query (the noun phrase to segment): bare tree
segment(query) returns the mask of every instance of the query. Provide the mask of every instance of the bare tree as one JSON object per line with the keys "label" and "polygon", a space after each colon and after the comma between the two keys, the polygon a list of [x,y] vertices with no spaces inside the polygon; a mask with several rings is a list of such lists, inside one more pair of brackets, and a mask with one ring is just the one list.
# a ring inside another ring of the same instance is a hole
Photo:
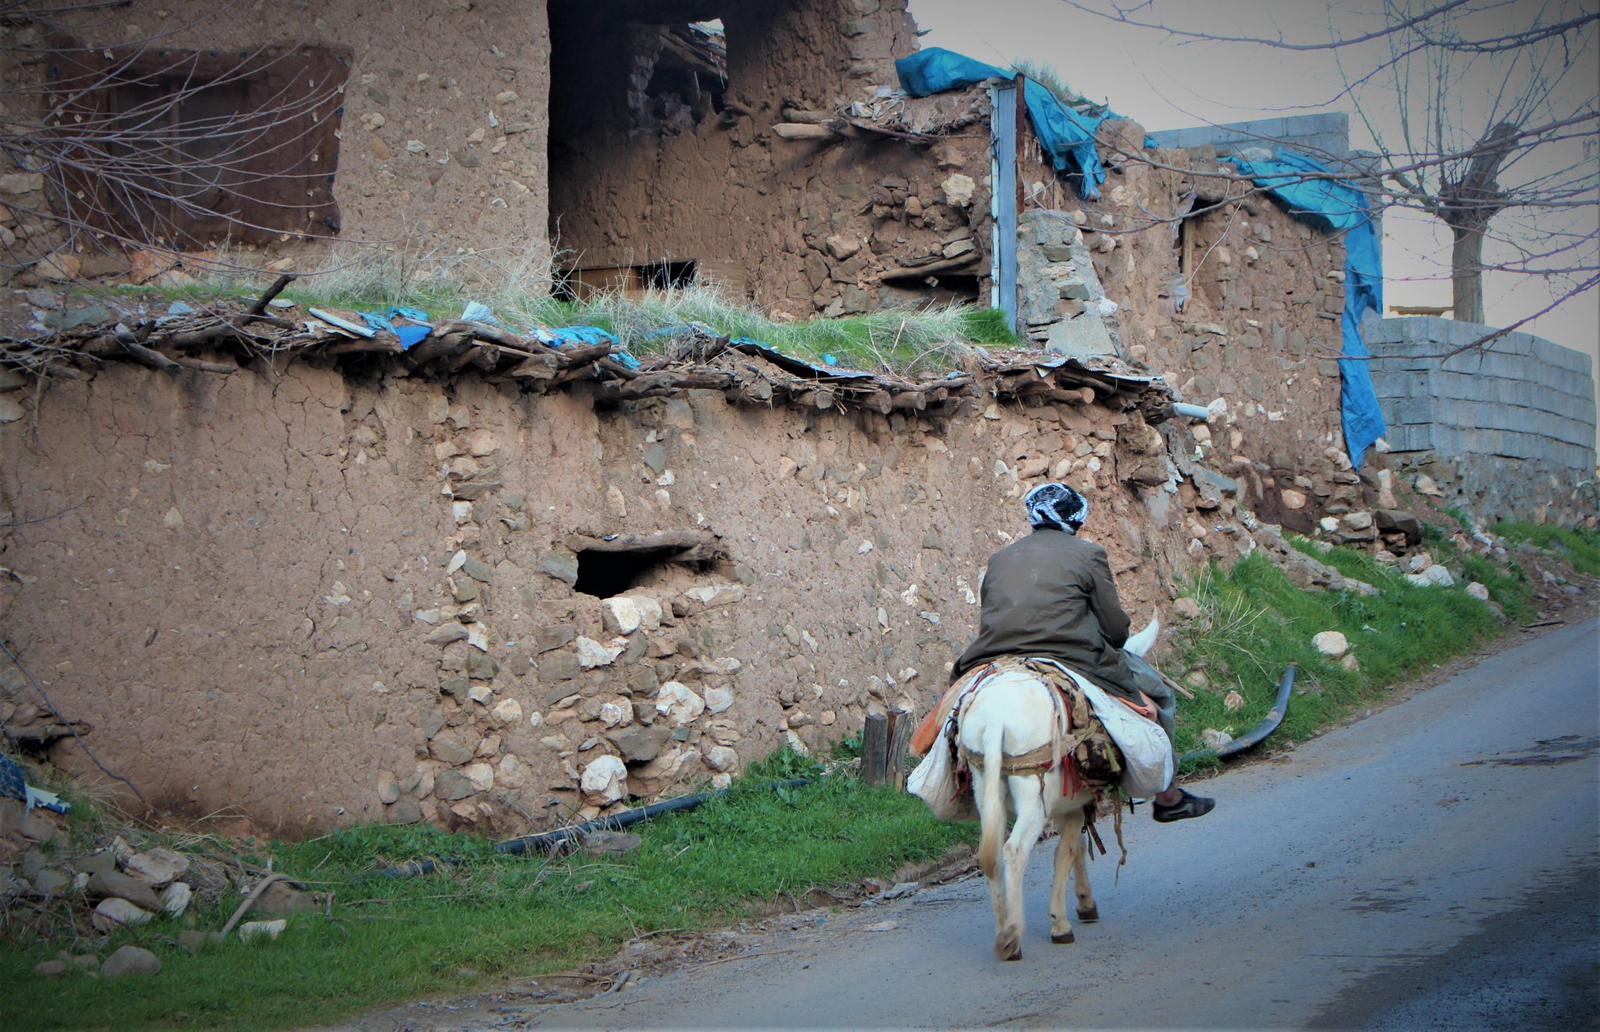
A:
{"label": "bare tree", "polygon": [[26,26],[21,41],[0,52],[9,73],[0,97],[0,154],[13,169],[42,176],[43,191],[11,201],[19,223],[33,228],[25,243],[8,242],[14,268],[51,249],[114,245],[178,250],[207,247],[221,241],[270,241],[285,235],[316,237],[337,234],[340,220],[331,187],[337,164],[339,115],[349,66],[349,53],[296,47],[220,52],[168,49],[159,37],[107,48],[77,37],[60,18],[105,4],[54,7],[0,0],[0,22]]}
{"label": "bare tree", "polygon": [[[1159,12],[1159,0],[1105,7],[1097,0],[1062,0],[1077,10],[1119,24],[1146,29],[1178,45],[1210,43],[1301,52],[1332,51],[1344,80],[1343,88],[1327,102],[1350,104],[1378,145],[1377,203],[1422,211],[1440,220],[1452,232],[1450,275],[1456,319],[1484,322],[1482,276],[1486,270],[1526,273],[1551,281],[1558,301],[1600,285],[1600,230],[1595,217],[1600,200],[1600,109],[1594,85],[1597,29],[1600,13],[1589,0],[1554,0],[1516,5],[1499,0],[1380,0],[1378,26],[1359,33],[1341,35],[1330,3],[1326,38],[1294,40],[1279,36],[1227,35],[1182,27]],[[1486,241],[1496,258],[1485,259]]]}

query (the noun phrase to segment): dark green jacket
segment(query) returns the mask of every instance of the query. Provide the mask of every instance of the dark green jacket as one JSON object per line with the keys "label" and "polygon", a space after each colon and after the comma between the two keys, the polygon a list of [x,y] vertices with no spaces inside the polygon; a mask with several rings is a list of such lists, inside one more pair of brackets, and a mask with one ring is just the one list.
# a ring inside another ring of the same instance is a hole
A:
{"label": "dark green jacket", "polygon": [[951,681],[984,661],[1006,655],[1039,655],[1055,657],[1109,691],[1132,699],[1135,681],[1121,650],[1129,635],[1130,622],[1120,603],[1104,548],[1053,528],[1039,528],[993,555],[983,581],[979,635],[955,663]]}

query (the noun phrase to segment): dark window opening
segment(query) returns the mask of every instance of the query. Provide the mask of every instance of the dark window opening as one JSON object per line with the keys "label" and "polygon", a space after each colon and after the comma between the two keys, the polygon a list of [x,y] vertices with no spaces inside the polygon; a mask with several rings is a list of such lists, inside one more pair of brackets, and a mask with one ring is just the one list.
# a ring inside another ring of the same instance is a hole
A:
{"label": "dark window opening", "polygon": [[882,282],[885,303],[979,304],[982,279],[978,275],[945,273],[923,276],[910,275],[885,278]]}
{"label": "dark window opening", "polygon": [[67,188],[56,198],[70,224],[117,235],[134,242],[185,248],[205,247],[222,240],[269,244],[284,235],[323,236],[339,233],[341,217],[332,192],[339,154],[339,131],[352,51],[315,47],[238,51],[160,50],[136,47],[89,48],[65,36],[55,36],[47,69],[47,102],[60,107],[59,134],[47,138],[42,158],[57,167]]}
{"label": "dark window opening", "polygon": [[556,299],[570,302],[584,302],[599,294],[614,294],[627,298],[636,299],[651,291],[687,288],[698,281],[698,264],[697,260],[677,261],[662,261],[642,265],[598,268],[576,268],[558,272],[554,288]]}
{"label": "dark window opening", "polygon": [[717,568],[717,561],[704,555],[699,549],[679,546],[643,547],[616,550],[588,549],[577,551],[578,575],[573,589],[579,593],[601,598],[615,597],[652,584],[673,570],[686,569],[698,574],[709,573]]}

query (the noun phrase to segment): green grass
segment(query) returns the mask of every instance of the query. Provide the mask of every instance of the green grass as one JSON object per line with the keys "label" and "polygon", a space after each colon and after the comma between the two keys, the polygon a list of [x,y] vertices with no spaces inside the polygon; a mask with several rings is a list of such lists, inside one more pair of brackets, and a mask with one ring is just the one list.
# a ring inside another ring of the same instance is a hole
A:
{"label": "green grass", "polygon": [[[830,356],[841,367],[919,375],[939,374],[959,367],[974,347],[1014,347],[1019,345],[1000,311],[953,305],[882,310],[861,316],[781,322],[708,286],[651,290],[638,297],[601,293],[583,302],[561,301],[544,292],[535,269],[521,266],[479,278],[487,284],[476,290],[462,284],[457,273],[436,270],[423,275],[380,264],[342,266],[295,281],[281,296],[305,305],[380,312],[392,305],[419,309],[440,320],[457,318],[471,300],[489,305],[501,321],[516,329],[593,324],[613,334],[627,350],[644,357],[671,343],[655,333],[662,328],[698,322],[725,336],[753,338],[795,357],[823,365]],[[181,287],[119,289],[189,302],[258,295],[267,281],[259,274],[219,266],[204,281]]]}
{"label": "green grass", "polygon": [[[1241,736],[1261,721],[1271,707],[1282,672],[1293,662],[1300,667],[1286,722],[1274,737],[1280,740],[1301,740],[1381,694],[1384,689],[1497,636],[1501,626],[1490,609],[1459,590],[1416,587],[1362,553],[1340,548],[1312,554],[1346,574],[1380,588],[1378,596],[1368,597],[1351,592],[1308,592],[1293,585],[1279,568],[1260,555],[1247,558],[1225,573],[1214,566],[1190,584],[1188,594],[1200,603],[1208,617],[1180,631],[1177,656],[1182,669],[1202,671],[1210,685],[1179,705],[1178,738],[1180,752],[1199,748],[1199,731],[1211,727]],[[1316,652],[1311,639],[1325,629],[1344,632],[1361,667],[1351,672]],[[1237,690],[1246,702],[1242,709],[1229,713],[1223,702],[1228,690]]]}
{"label": "green grass", "polygon": [[[165,965],[158,975],[108,983],[76,976],[59,983],[34,978],[29,969],[60,948],[27,942],[7,943],[0,960],[0,1027],[9,1029],[106,1027],[275,1028],[325,1023],[365,1010],[433,993],[462,992],[491,980],[565,970],[608,955],[639,934],[670,929],[696,930],[716,927],[747,916],[762,903],[803,898],[809,889],[891,874],[901,863],[930,860],[975,837],[974,826],[936,822],[919,799],[837,775],[800,789],[773,789],[771,778],[802,772],[810,765],[782,754],[756,769],[727,796],[690,813],[635,827],[645,840],[638,852],[618,860],[502,856],[488,840],[422,828],[376,827],[344,830],[309,842],[270,846],[274,869],[305,878],[318,890],[338,893],[333,918],[297,914],[279,941],[215,946],[194,957],[175,949],[176,924],[168,922],[122,933],[100,955],[127,941],[155,950]],[[383,866],[420,856],[466,857],[459,867],[433,877],[393,880],[373,876]],[[219,928],[237,899],[198,914],[200,928]]]}
{"label": "green grass", "polygon": [[1526,542],[1561,555],[1580,573],[1600,577],[1600,531],[1583,528],[1569,528],[1515,521],[1498,524],[1494,533],[1516,542]]}

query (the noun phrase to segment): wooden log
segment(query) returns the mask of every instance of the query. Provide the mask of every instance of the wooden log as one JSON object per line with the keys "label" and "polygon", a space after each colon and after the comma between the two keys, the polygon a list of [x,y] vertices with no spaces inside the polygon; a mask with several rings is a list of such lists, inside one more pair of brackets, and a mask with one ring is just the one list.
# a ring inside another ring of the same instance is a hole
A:
{"label": "wooden log", "polygon": [[560,349],[553,349],[550,353],[556,356],[561,368],[567,369],[591,364],[611,354],[614,346],[610,344],[593,344]]}
{"label": "wooden log", "polygon": [[656,372],[625,381],[610,381],[602,383],[596,388],[595,396],[597,400],[611,402],[663,395],[671,392],[676,386],[674,374],[667,372]]}
{"label": "wooden log", "polygon": [[863,731],[861,769],[861,779],[870,784],[883,784],[888,776],[889,736],[889,717],[882,714],[869,714],[866,718]]}
{"label": "wooden log", "polygon": [[139,343],[126,325],[118,322],[113,332],[116,340],[121,346],[125,354],[138,363],[159,371],[173,373],[178,372],[182,367],[171,358]]}
{"label": "wooden log", "polygon": [[907,391],[895,395],[892,400],[892,406],[893,410],[918,412],[923,411],[927,406],[929,400],[926,393],[919,391]]}
{"label": "wooden log", "polygon": [[174,359],[181,366],[199,371],[222,375],[227,375],[239,370],[237,365],[204,360],[190,356],[179,356]]}
{"label": "wooden log", "polygon": [[508,370],[504,375],[513,379],[548,380],[556,376],[561,367],[560,358],[553,354],[536,354],[523,360]]}
{"label": "wooden log", "polygon": [[856,399],[863,407],[887,416],[894,410],[897,397],[884,390],[872,390],[861,395]]}
{"label": "wooden log", "polygon": [[890,268],[876,275],[874,279],[881,282],[885,280],[927,276],[962,268],[975,264],[981,256],[976,251],[949,259],[938,260],[919,266],[903,266]]}
{"label": "wooden log", "polygon": [[318,354],[334,356],[352,354],[402,354],[404,349],[398,340],[393,338],[377,338],[370,340],[350,340],[320,348]]}
{"label": "wooden log", "polygon": [[491,371],[498,362],[500,349],[496,345],[472,339],[461,352],[451,357],[444,365],[448,372],[457,373],[470,366]]}
{"label": "wooden log", "polygon": [[421,342],[405,353],[405,365],[414,370],[424,368],[437,360],[454,354],[465,347],[468,337],[466,330],[441,334],[437,333]]}
{"label": "wooden log", "polygon": [[916,722],[911,711],[904,709],[896,709],[889,714],[889,723],[886,782],[897,789],[904,790],[907,775],[906,768],[906,760],[912,734]]}
{"label": "wooden log", "polygon": [[808,404],[819,410],[827,411],[833,408],[837,402],[835,392],[828,388],[820,387],[814,390],[800,392],[799,396],[804,404]]}
{"label": "wooden log", "polygon": [[823,125],[794,122],[776,123],[772,128],[774,133],[781,139],[793,141],[808,140],[830,139],[836,135],[835,130]]}

